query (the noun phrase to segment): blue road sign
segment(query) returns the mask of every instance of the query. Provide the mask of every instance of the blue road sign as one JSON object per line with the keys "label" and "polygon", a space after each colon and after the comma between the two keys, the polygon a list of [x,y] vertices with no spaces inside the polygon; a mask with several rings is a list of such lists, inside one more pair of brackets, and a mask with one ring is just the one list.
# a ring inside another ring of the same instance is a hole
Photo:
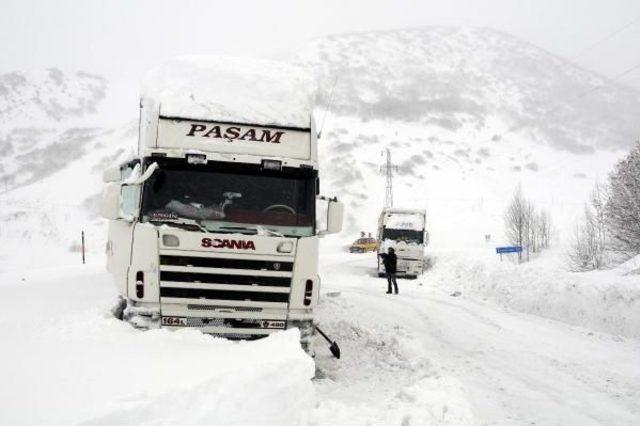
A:
{"label": "blue road sign", "polygon": [[517,253],[522,252],[522,247],[520,246],[507,246],[505,247],[496,247],[496,252],[497,254],[510,253]]}

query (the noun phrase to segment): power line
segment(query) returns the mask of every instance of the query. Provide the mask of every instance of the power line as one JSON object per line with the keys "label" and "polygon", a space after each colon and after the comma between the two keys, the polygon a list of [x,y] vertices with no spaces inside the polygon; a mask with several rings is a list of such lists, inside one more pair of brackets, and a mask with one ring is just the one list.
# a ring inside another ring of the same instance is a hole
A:
{"label": "power line", "polygon": [[597,40],[593,43],[587,46],[581,50],[576,54],[576,58],[579,58],[587,52],[592,49],[598,46],[614,37],[625,30],[639,22],[640,22],[640,15],[631,21],[601,38]]}
{"label": "power line", "polygon": [[[587,51],[596,47],[636,24],[640,22],[640,16],[638,16],[626,24],[601,38],[584,48],[576,54],[577,58],[583,55]],[[529,124],[522,123],[508,128],[505,132],[492,136],[491,138],[484,141],[481,143],[489,142],[497,138],[499,139],[515,131],[531,125]],[[640,63],[639,63],[608,79],[607,83],[612,83],[632,72],[640,68]],[[606,82],[576,95],[568,99],[567,102],[583,98],[605,86]],[[543,114],[548,115],[554,112],[559,108],[563,107],[565,105],[559,105]]]}
{"label": "power line", "polygon": [[[544,113],[544,115],[549,115],[559,109],[566,106],[566,103],[583,98],[587,96],[618,80],[636,70],[640,68],[640,63],[635,65],[612,77],[607,79],[607,81],[575,95],[567,99],[565,103],[557,106]],[[511,127],[505,131],[481,142],[482,144],[496,139],[500,139],[508,134],[512,133],[523,128],[531,126],[531,123],[521,123]]]}

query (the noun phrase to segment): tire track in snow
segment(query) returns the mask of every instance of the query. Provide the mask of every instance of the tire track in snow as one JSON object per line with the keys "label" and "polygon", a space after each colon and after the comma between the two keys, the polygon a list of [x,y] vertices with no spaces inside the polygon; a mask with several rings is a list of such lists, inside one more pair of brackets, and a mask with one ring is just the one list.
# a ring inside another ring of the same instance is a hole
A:
{"label": "tire track in snow", "polygon": [[[342,309],[327,307],[337,301],[322,303],[319,318],[327,318],[331,327],[341,322],[387,333],[399,324],[413,346],[411,350],[429,361],[428,377],[433,381],[435,377],[451,376],[464,386],[463,396],[473,408],[474,415],[482,422],[525,422],[598,424],[610,422],[614,418],[618,424],[632,424],[638,419],[640,395],[637,384],[640,374],[637,370],[629,378],[628,369],[635,353],[640,354],[637,344],[622,345],[611,338],[599,339],[588,337],[586,330],[535,316],[508,312],[461,298],[449,300],[447,295],[438,293],[426,286],[414,286],[415,281],[401,281],[400,296],[385,295],[386,281],[364,275],[364,262],[371,263],[369,258],[342,256],[340,265],[327,272],[331,291],[340,291]],[[399,391],[395,394],[390,391],[385,394],[391,400],[420,379],[390,382]],[[602,360],[613,356],[612,365],[602,364]],[[385,333],[382,338],[394,338]]]}

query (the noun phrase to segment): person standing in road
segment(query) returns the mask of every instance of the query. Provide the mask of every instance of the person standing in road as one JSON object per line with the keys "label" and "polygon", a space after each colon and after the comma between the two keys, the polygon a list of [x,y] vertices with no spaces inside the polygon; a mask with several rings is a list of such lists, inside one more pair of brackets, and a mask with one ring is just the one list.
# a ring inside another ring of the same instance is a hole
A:
{"label": "person standing in road", "polygon": [[387,254],[383,253],[378,254],[382,259],[385,268],[385,272],[388,283],[388,289],[387,294],[392,294],[392,283],[395,290],[395,294],[398,294],[398,287],[396,279],[397,265],[397,257],[393,248],[389,248]]}

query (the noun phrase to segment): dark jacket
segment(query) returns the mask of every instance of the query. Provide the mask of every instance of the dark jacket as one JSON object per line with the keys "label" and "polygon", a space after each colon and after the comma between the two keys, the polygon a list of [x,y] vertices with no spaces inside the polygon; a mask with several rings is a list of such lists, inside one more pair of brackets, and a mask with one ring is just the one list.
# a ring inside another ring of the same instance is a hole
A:
{"label": "dark jacket", "polygon": [[378,254],[382,259],[382,260],[385,267],[385,272],[395,274],[397,271],[397,257],[395,253],[388,254],[382,253]]}

